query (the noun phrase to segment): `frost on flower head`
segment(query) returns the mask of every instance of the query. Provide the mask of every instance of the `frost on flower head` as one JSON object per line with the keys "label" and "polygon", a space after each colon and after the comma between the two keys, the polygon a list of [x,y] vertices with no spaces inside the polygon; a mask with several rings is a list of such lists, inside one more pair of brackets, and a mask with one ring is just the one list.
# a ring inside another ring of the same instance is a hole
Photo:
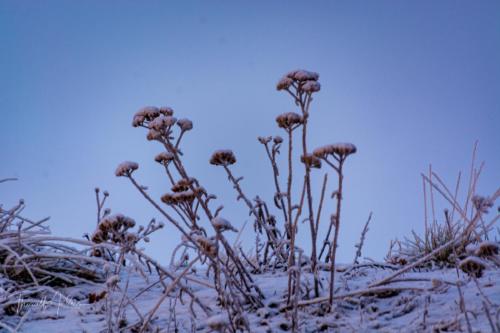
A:
{"label": "frost on flower head", "polygon": [[192,129],[193,128],[193,124],[191,120],[184,118],[183,119],[179,119],[177,122],[177,124],[183,132],[184,131],[188,131]]}
{"label": "frost on flower head", "polygon": [[115,172],[115,174],[117,177],[124,176],[129,176],[131,175],[133,171],[137,170],[139,166],[138,163],[129,161],[126,161],[119,164]]}
{"label": "frost on flower head", "polygon": [[289,88],[293,83],[293,81],[291,78],[287,77],[284,77],[278,82],[276,87],[278,91],[281,90],[285,90]]}
{"label": "frost on flower head", "polygon": [[161,164],[165,165],[169,164],[173,159],[174,161],[174,156],[172,153],[168,152],[162,152],[155,156],[155,161]]}
{"label": "frost on flower head", "polygon": [[226,166],[234,164],[236,162],[236,158],[234,154],[231,150],[216,150],[212,155],[210,159],[210,164],[215,165]]}
{"label": "frost on flower head", "polygon": [[318,81],[319,77],[318,73],[305,70],[296,70],[288,73],[278,82],[276,86],[277,90],[288,90],[292,86],[296,87],[300,91],[305,92],[310,94],[316,92],[320,91],[321,86]]}
{"label": "frost on flower head", "polygon": [[471,200],[474,206],[478,212],[484,213],[488,213],[489,208],[493,207],[494,204],[492,200],[486,197],[485,197],[478,195],[474,195]]}
{"label": "frost on flower head", "polygon": [[484,241],[478,245],[477,249],[475,249],[474,254],[479,257],[490,257],[495,256],[499,254],[500,246],[498,243],[490,241]]}
{"label": "frost on flower head", "polygon": [[308,80],[310,81],[306,81],[301,87],[301,90],[308,93],[311,93],[320,91],[321,86],[319,82]]}
{"label": "frost on flower head", "polygon": [[277,116],[276,121],[277,122],[279,127],[281,128],[288,129],[292,129],[296,127],[298,125],[302,124],[303,120],[303,119],[299,114],[292,112],[286,112],[288,113],[279,114],[281,115]]}
{"label": "frost on flower head", "polygon": [[228,230],[231,231],[237,232],[238,230],[234,227],[232,225],[229,221],[221,217],[216,217],[211,220],[212,224],[217,231],[219,232],[223,232]]}
{"label": "frost on flower head", "polygon": [[469,256],[459,262],[459,268],[464,272],[470,276],[475,276],[473,277],[479,278],[483,275],[483,271],[486,267],[486,263],[484,261],[477,257],[473,256]]}
{"label": "frost on flower head", "polygon": [[313,155],[319,158],[325,158],[329,155],[337,155],[343,158],[351,154],[356,153],[357,149],[355,145],[350,143],[338,143],[329,145],[317,148],[313,151]]}
{"label": "frost on flower head", "polygon": [[194,180],[195,179],[187,179],[183,178],[178,181],[178,182],[174,184],[172,188],[171,188],[173,192],[181,192],[188,191],[191,185],[193,184]]}
{"label": "frost on flower head", "polygon": [[280,144],[284,141],[283,140],[281,136],[275,136],[273,140],[274,143],[276,144]]}
{"label": "frost on flower head", "polygon": [[259,135],[258,140],[260,143],[265,145],[265,144],[269,143],[272,139],[272,137],[271,136],[265,137],[260,136]]}
{"label": "frost on flower head", "polygon": [[162,135],[161,132],[158,131],[154,129],[150,129],[148,132],[146,137],[148,141],[157,140],[161,139]]}
{"label": "frost on flower head", "polygon": [[176,119],[175,117],[169,116],[160,115],[153,120],[149,123],[149,128],[157,131],[161,131],[175,124],[177,120]]}
{"label": "frost on flower head", "polygon": [[160,115],[160,111],[161,110],[156,107],[152,106],[147,106],[142,108],[137,112],[134,115],[132,124],[135,128],[136,127],[143,125],[145,121],[151,121],[155,118]]}
{"label": "frost on flower head", "polygon": [[135,227],[135,222],[133,219],[122,214],[115,214],[104,218],[100,221],[96,230],[93,234],[91,240],[95,243],[100,243],[105,242],[110,240],[114,242],[119,242],[126,239],[126,231],[131,228]]}
{"label": "frost on flower head", "polygon": [[296,81],[310,81],[308,80],[317,81],[319,78],[319,74],[315,72],[304,70],[296,70],[288,73],[287,73],[286,77]]}
{"label": "frost on flower head", "polygon": [[167,106],[163,106],[159,108],[159,112],[164,115],[167,116],[172,116],[174,113],[173,109]]}
{"label": "frost on flower head", "polygon": [[176,205],[184,203],[186,203],[190,204],[195,200],[196,196],[195,192],[191,191],[192,190],[188,190],[186,191],[179,192],[173,193],[169,193],[165,194],[161,197],[161,201],[168,205]]}

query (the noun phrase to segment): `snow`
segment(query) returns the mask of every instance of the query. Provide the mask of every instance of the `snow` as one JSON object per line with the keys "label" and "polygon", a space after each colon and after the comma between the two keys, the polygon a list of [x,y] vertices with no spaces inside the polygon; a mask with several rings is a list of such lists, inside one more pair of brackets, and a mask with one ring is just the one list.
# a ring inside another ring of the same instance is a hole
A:
{"label": "snow", "polygon": [[238,230],[234,227],[232,225],[229,221],[221,217],[216,217],[211,220],[213,225],[218,231],[222,232],[227,230],[237,232]]}
{"label": "snow", "polygon": [[[407,273],[389,286],[395,291],[370,295],[345,297],[335,302],[334,313],[322,312],[320,304],[301,307],[299,313],[299,332],[313,332],[319,329],[335,332],[370,331],[399,332],[424,332],[448,328],[452,331],[466,331],[465,319],[460,309],[460,296],[456,286],[457,276],[454,268],[436,269],[421,269]],[[93,292],[102,292],[103,288],[87,285],[68,288],[61,288],[60,292],[73,302],[49,305],[45,309],[33,307],[22,326],[20,332],[105,332],[107,315],[103,309],[106,298],[89,305],[87,296]],[[186,298],[184,302],[177,301],[173,308],[170,301],[163,302],[153,323],[167,332],[168,321],[174,310],[179,332],[212,332],[228,322],[226,313],[216,306],[217,296],[214,290],[198,283],[191,283],[191,289],[202,302],[209,305],[213,312],[207,316],[195,306],[199,318],[193,319],[190,313],[190,301]],[[287,273],[278,271],[252,276],[265,295],[264,307],[255,312],[246,313],[246,317],[253,332],[285,332],[292,320],[282,311],[286,299]],[[477,279],[478,285],[466,275],[460,274],[459,280],[472,327],[475,332],[491,332],[485,313],[483,302],[485,297],[492,303],[490,313],[494,320],[500,301],[500,271],[497,267],[485,270],[484,275]],[[389,274],[392,269],[376,267],[366,263],[354,266],[339,265],[336,283],[339,287],[335,295],[352,294],[363,289],[370,283]],[[162,295],[163,287],[159,283],[139,295],[142,290],[151,284],[137,273],[124,271],[118,284],[123,291],[128,282],[127,296],[131,299],[135,298],[135,306],[144,313],[152,309]],[[211,285],[204,270],[198,269],[189,276]],[[19,316],[2,316],[2,322],[13,326],[19,321]],[[139,318],[134,310],[130,308],[126,312],[127,322],[132,323]],[[311,290],[304,287],[312,284],[312,274],[302,272],[304,290]],[[320,282],[327,286],[328,271],[320,271]],[[115,291],[108,300],[121,301],[120,293]],[[154,281],[157,277],[154,272],[147,280]],[[200,240],[212,241],[199,236]],[[328,293],[324,288],[322,296]],[[173,323],[169,327],[173,333]]]}
{"label": "snow", "polygon": [[287,73],[286,77],[287,77],[294,80],[300,81],[304,81],[311,80],[316,81],[320,78],[318,73],[305,70],[296,70],[288,73]]}
{"label": "snow", "polygon": [[356,153],[357,149],[355,145],[351,143],[337,143],[333,144],[327,145],[314,149],[313,154],[318,157],[326,157],[327,155],[331,155],[336,154],[342,156],[346,156],[351,154]]}
{"label": "snow", "polygon": [[311,93],[320,91],[321,86],[319,82],[309,80],[304,83],[304,85],[302,85],[301,89],[305,92]]}
{"label": "snow", "polygon": [[165,129],[175,124],[177,120],[176,119],[175,117],[169,116],[160,115],[150,122],[149,125],[150,129],[156,130],[156,131],[160,132]]}
{"label": "snow", "polygon": [[133,171],[137,170],[139,166],[138,163],[130,161],[125,161],[121,163],[120,163],[115,171],[115,175],[118,177],[123,176],[129,176]]}

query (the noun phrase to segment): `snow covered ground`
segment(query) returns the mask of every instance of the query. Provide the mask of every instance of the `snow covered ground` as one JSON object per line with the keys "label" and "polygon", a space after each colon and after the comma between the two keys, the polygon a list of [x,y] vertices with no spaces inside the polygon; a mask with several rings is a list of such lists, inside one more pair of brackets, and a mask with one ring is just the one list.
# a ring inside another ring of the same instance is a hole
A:
{"label": "snow covered ground", "polygon": [[[500,313],[500,270],[492,264],[479,279],[474,279],[460,271],[458,277],[455,268],[433,268],[419,269],[403,274],[389,284],[378,287],[378,292],[359,293],[371,283],[392,273],[397,267],[385,264],[364,263],[366,264],[338,266],[336,275],[337,295],[342,297],[337,299],[333,313],[326,312],[324,302],[299,307],[300,332],[450,332],[468,332],[467,324],[463,313],[460,309],[459,283],[465,302],[464,304],[473,332],[492,332],[491,324],[485,313],[488,307],[492,324],[497,326]],[[2,322],[15,327],[24,313],[24,321],[20,327],[20,332],[107,332],[108,314],[105,309],[106,298],[89,305],[89,294],[104,291],[105,286],[81,285],[75,287],[59,289],[60,294],[49,295],[45,300],[25,299],[18,297],[18,305],[11,316],[4,313],[0,316]],[[212,281],[206,277],[206,272],[199,270],[189,275],[190,281],[184,280],[192,289],[197,297],[214,311],[209,318],[195,305],[196,319],[191,315],[189,298],[185,295],[181,298],[167,297],[155,314],[153,324],[162,332],[203,332],[216,331],[218,325],[223,323],[226,317],[217,306],[216,292],[210,287]],[[247,319],[253,332],[280,332],[291,331],[291,311],[286,311],[287,272],[277,270],[273,273],[252,275],[255,281],[265,294],[264,307],[254,312],[247,313]],[[165,288],[160,284],[155,284],[148,291],[140,293],[146,287],[157,280],[157,275],[143,277],[138,274],[123,272],[119,285],[121,290],[127,289],[126,295],[133,300],[137,309],[143,315],[154,307]],[[312,297],[312,276],[303,271],[302,280],[303,302]],[[135,310],[128,306],[124,326],[132,324],[139,319]],[[117,291],[107,298],[112,301],[116,309],[123,300],[122,293]],[[322,271],[323,295],[327,296],[328,272]],[[171,296],[178,295],[178,290],[172,292]],[[2,288],[3,297],[9,297]]]}

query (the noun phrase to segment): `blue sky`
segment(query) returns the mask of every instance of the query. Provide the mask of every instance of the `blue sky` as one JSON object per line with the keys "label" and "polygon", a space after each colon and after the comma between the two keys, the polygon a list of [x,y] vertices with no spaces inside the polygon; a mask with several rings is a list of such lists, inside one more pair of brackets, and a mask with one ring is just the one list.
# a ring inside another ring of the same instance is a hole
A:
{"label": "blue sky", "polygon": [[[286,71],[303,68],[319,72],[322,89],[314,100],[311,113],[311,147],[345,140],[356,144],[359,152],[347,162],[346,187],[339,254],[341,261],[352,261],[353,248],[370,210],[374,214],[364,253],[379,260],[385,255],[390,239],[423,230],[423,204],[420,173],[430,165],[452,186],[459,170],[468,171],[474,140],[479,140],[479,160],[487,161],[478,190],[487,195],[500,186],[500,1],[379,1],[375,2],[331,1],[275,1],[271,2],[199,1],[174,2],[98,1],[0,1],[0,134],[1,150],[0,177],[19,177],[19,181],[0,185],[0,202],[9,207],[21,197],[29,204],[24,213],[34,219],[50,216],[54,233],[78,237],[96,227],[94,186],[111,191],[110,207],[146,224],[150,217],[160,217],[124,179],[114,177],[115,165],[124,160],[136,160],[141,166],[137,176],[156,198],[168,191],[167,180],[153,158],[161,150],[159,145],[146,141],[144,132],[130,126],[133,113],[143,105],[170,105],[179,117],[190,117],[196,129],[184,139],[187,168],[225,205],[224,215],[239,227],[249,218],[221,170],[207,164],[213,149],[233,148],[239,160],[233,171],[246,177],[242,184],[249,195],[272,199],[272,179],[268,162],[256,137],[262,135],[282,134],[273,121],[278,114],[295,110],[290,98],[275,90],[275,83]],[[165,262],[180,236],[171,227],[157,233],[147,250]],[[305,225],[301,235],[303,247],[309,247]],[[328,215],[334,210],[333,201],[324,208]],[[315,180],[317,194],[322,170]],[[249,240],[253,237],[249,228],[244,236]]]}

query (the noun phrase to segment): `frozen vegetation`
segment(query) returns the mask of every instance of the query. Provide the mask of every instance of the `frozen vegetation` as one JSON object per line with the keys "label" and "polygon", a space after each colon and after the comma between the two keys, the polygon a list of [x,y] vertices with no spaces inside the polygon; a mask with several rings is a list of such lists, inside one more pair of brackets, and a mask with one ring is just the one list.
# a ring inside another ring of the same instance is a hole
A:
{"label": "frozen vegetation", "polygon": [[[352,264],[337,263],[336,255],[342,224],[343,189],[350,184],[343,172],[359,151],[353,143],[327,143],[320,147],[309,147],[308,137],[313,97],[321,88],[318,73],[298,69],[286,74],[277,84],[276,89],[290,98],[297,110],[277,115],[276,123],[281,135],[259,137],[275,189],[269,202],[245,192],[243,178],[235,174],[232,167],[237,161],[236,154],[227,148],[215,151],[208,162],[224,173],[235,192],[236,201],[247,208],[254,226],[244,226],[235,218],[223,217],[228,198],[218,198],[202,185],[183,162],[182,138],[194,129],[192,120],[175,118],[173,108],[146,106],[133,115],[132,126],[145,129],[146,138],[163,148],[153,160],[160,165],[171,188],[159,198],[152,197],[139,179],[141,170],[136,162],[123,162],[115,169],[115,175],[129,182],[143,199],[155,208],[162,221],[153,219],[146,225],[138,225],[135,220],[122,214],[112,214],[106,204],[109,193],[96,188],[97,220],[90,223],[88,237],[77,239],[50,234],[46,220],[34,221],[23,215],[24,201],[11,208],[0,207],[0,330],[7,332],[368,332],[500,332],[500,264],[498,230],[500,188],[492,194],[475,193],[484,164],[475,162],[476,146],[465,186],[461,176],[451,188],[431,168],[422,176],[425,207],[424,232],[387,244],[389,251],[383,261],[376,262],[363,256],[363,244],[369,236],[371,213],[357,243],[353,245]],[[166,225],[178,232],[179,243],[169,258],[153,258],[143,252],[143,243]],[[253,248],[244,248],[240,238],[243,232],[255,239]],[[301,233],[306,233],[309,244],[301,244],[297,238],[299,221]],[[311,180],[312,173],[320,173],[322,181],[318,189]],[[326,234],[317,233],[320,225],[326,225]],[[437,197],[446,205],[437,204]]]}

